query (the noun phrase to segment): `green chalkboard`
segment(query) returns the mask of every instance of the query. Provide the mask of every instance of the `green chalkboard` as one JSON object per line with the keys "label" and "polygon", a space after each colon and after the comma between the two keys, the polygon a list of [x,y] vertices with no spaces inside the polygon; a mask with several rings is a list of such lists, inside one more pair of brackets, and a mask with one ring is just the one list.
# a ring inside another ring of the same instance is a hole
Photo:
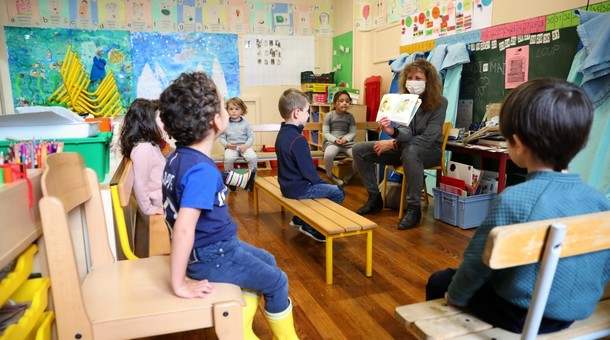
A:
{"label": "green chalkboard", "polygon": [[[471,62],[463,67],[461,83],[460,99],[473,99],[473,122],[480,122],[483,118],[487,104],[501,102],[511,89],[505,89],[505,68],[506,50],[500,51],[499,48],[473,51],[471,57]],[[550,38],[548,42],[539,44],[530,44],[529,40],[518,43],[514,46],[529,46],[529,79],[544,77],[554,77],[563,79],[567,78],[574,56],[577,51],[579,39],[574,26],[553,31],[543,32],[543,34],[548,33]],[[497,40],[498,43],[507,39]],[[552,38],[554,33],[556,39]]]}

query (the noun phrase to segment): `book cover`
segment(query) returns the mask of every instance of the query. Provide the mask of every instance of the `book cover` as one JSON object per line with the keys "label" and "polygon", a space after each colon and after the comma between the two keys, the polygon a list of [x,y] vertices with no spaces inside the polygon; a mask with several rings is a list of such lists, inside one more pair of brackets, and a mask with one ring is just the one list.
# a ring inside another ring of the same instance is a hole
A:
{"label": "book cover", "polygon": [[421,103],[421,100],[418,95],[410,94],[385,94],[382,98],[379,108],[376,121],[382,120],[380,118],[387,117],[391,121],[406,125],[409,125]]}

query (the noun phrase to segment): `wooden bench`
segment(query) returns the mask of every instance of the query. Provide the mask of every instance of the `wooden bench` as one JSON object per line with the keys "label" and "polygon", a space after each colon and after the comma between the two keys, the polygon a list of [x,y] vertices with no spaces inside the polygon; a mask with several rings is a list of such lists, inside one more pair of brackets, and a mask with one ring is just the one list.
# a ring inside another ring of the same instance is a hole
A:
{"label": "wooden bench", "polygon": [[[258,169],[265,170],[271,170],[270,161],[278,160],[275,152],[256,151],[258,161],[266,163],[266,167]],[[254,132],[279,132],[281,124],[259,124],[257,125],[252,125]],[[375,122],[357,122],[357,130],[377,130],[379,125]],[[321,135],[322,127],[322,123],[307,123],[304,127],[304,131],[318,131]],[[316,150],[310,150],[312,158],[324,158],[324,152],[321,148]],[[224,163],[224,153],[220,154],[212,154],[211,159],[216,163]],[[245,159],[242,157],[238,157],[235,163],[246,163]],[[336,159],[344,159],[348,157],[341,154],[336,157]]]}
{"label": "wooden bench", "polygon": [[[140,257],[170,254],[170,238],[168,229],[163,215],[146,215],[139,209],[132,191],[135,177],[131,160],[128,158],[123,158],[110,182],[110,189],[117,233],[119,237],[119,244],[124,256],[128,259],[135,259],[139,257],[133,253],[138,249]],[[143,247],[149,252],[140,251]],[[133,240],[134,250],[130,246]],[[138,237],[128,237],[134,234]]]}
{"label": "wooden bench", "polygon": [[281,193],[278,182],[277,177],[257,177],[254,186],[254,206],[255,214],[259,215],[259,192],[263,192],[267,194],[283,207],[298,216],[326,237],[326,283],[330,286],[333,282],[333,241],[337,238],[363,234],[367,234],[366,249],[366,265],[365,274],[368,278],[372,276],[372,252],[373,230],[378,224],[365,218],[346,208],[327,199],[303,199],[299,200],[286,198]]}
{"label": "wooden bench", "polygon": [[484,261],[491,269],[501,269],[541,262],[541,264],[525,327],[522,335],[495,328],[471,314],[467,310],[447,305],[444,299],[440,299],[397,307],[396,316],[406,327],[411,328],[420,339],[544,339],[570,339],[581,337],[592,339],[610,335],[610,302],[608,289],[597,306],[594,313],[587,320],[576,321],[567,329],[537,337],[541,317],[545,307],[557,262],[560,258],[610,249],[610,211],[598,213],[511,225],[495,228],[490,232],[484,253]]}

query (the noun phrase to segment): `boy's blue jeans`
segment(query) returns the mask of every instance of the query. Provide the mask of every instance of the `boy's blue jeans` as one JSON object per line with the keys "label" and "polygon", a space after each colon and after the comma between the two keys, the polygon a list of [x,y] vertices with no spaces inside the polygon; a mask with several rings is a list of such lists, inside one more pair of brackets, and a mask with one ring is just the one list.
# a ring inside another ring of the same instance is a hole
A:
{"label": "boy's blue jeans", "polygon": [[[319,184],[312,184],[304,195],[295,198],[298,199],[327,198],[335,203],[340,204],[344,201],[345,197],[344,189],[338,186],[325,183],[321,183]],[[292,220],[294,224],[303,225],[309,225],[301,219],[295,215]]]}
{"label": "boy's blue jeans", "polygon": [[289,305],[288,294],[288,282],[286,274],[277,266],[274,256],[267,251],[253,246],[241,241],[237,237],[206,246],[193,249],[187,269],[187,276],[193,279],[200,280],[206,279],[212,282],[221,282],[232,283],[244,288],[263,293],[265,300],[265,310],[270,313],[278,313],[287,309]]}

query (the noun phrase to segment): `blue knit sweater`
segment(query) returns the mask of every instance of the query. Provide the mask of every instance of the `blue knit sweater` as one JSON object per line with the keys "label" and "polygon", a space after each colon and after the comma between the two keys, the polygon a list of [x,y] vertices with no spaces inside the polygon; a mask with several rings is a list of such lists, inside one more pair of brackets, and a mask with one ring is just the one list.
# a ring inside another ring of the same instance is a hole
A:
{"label": "blue knit sweater", "polygon": [[[610,202],[597,190],[583,183],[577,174],[568,174],[556,172],[535,172],[528,175],[524,183],[509,187],[496,199],[483,223],[475,233],[464,254],[464,258],[448,289],[449,300],[456,305],[466,306],[477,291],[487,282],[491,282],[496,293],[508,302],[525,309],[529,306],[540,264],[535,264],[493,271],[482,262],[482,255],[489,232],[493,227],[513,224],[610,210]],[[567,321],[584,319],[591,315],[610,277],[610,251],[598,252],[560,259],[544,314],[548,318]]]}

